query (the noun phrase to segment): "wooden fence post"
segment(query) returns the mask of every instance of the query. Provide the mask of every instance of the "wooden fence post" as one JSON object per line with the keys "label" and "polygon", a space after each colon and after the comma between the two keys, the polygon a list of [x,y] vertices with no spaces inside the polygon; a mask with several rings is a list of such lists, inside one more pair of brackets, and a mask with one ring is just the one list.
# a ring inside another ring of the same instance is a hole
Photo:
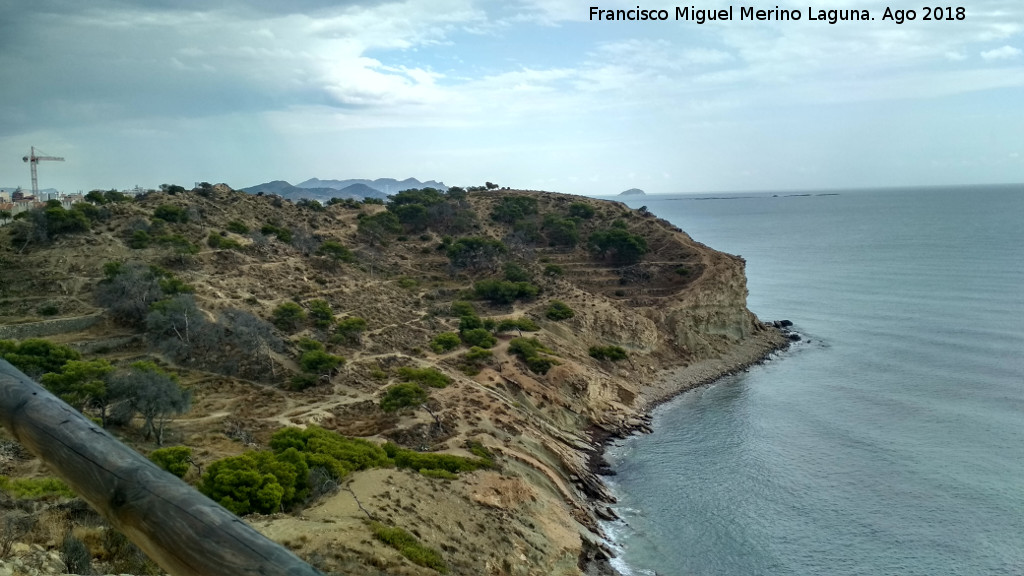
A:
{"label": "wooden fence post", "polygon": [[165,570],[175,576],[277,575],[300,576],[322,576],[320,572],[308,565],[284,547],[268,539],[236,516],[120,442],[100,427],[0,358],[0,422],[27,449],[37,456],[78,494]]}

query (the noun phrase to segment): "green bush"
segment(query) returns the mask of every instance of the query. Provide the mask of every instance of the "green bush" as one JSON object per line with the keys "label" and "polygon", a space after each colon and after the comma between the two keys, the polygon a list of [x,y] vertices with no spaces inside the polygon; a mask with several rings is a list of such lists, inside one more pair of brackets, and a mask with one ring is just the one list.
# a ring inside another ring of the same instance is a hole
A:
{"label": "green bush", "polygon": [[362,334],[367,329],[367,323],[362,317],[346,317],[337,321],[335,328],[335,333],[331,341],[338,344],[347,343],[354,344],[359,342]]}
{"label": "green bush", "polygon": [[215,249],[234,250],[241,250],[243,247],[241,243],[233,239],[225,237],[213,232],[208,235],[207,244],[208,246]]}
{"label": "green bush", "polygon": [[388,466],[390,462],[387,454],[380,446],[362,439],[345,437],[334,432],[315,426],[309,426],[305,429],[291,427],[283,428],[274,433],[269,444],[272,450],[278,453],[283,453],[290,449],[296,450],[304,459],[309,468],[324,468],[335,480],[340,480],[352,471]]}
{"label": "green bush", "polygon": [[451,305],[451,315],[456,317],[469,316],[476,316],[477,312],[471,303],[466,301],[454,301]]}
{"label": "green bush", "polygon": [[399,376],[406,380],[434,388],[444,388],[451,384],[451,378],[434,368],[424,368],[402,367],[397,370]]}
{"label": "green bush", "polygon": [[325,375],[330,373],[345,362],[345,358],[327,353],[321,350],[307,350],[300,357],[299,364],[304,371],[313,374]]}
{"label": "green bush", "polygon": [[189,219],[187,211],[183,208],[169,204],[165,204],[157,207],[154,212],[153,216],[167,222],[187,223]]}
{"label": "green bush", "polygon": [[444,332],[434,337],[430,344],[431,349],[436,353],[440,354],[457,348],[461,344],[461,340],[458,334],[451,332]]}
{"label": "green bush", "polygon": [[621,226],[613,225],[612,229],[592,232],[589,239],[591,251],[599,258],[609,257],[618,264],[632,264],[638,262],[648,250],[647,242],[642,236],[629,233],[625,228],[624,222]]}
{"label": "green bush", "polygon": [[467,346],[474,346],[482,348],[492,348],[498,341],[492,333],[484,328],[474,328],[476,329],[467,330],[460,332],[461,339]]}
{"label": "green bush", "polygon": [[130,238],[128,242],[129,247],[133,249],[144,249],[148,247],[152,239],[149,233],[144,230],[135,230]]}
{"label": "green bush", "polygon": [[507,262],[504,267],[504,279],[512,282],[529,282],[532,278],[528,271],[515,262]]}
{"label": "green bush", "polygon": [[570,217],[585,219],[591,219],[595,214],[594,208],[587,204],[582,202],[574,202],[569,206],[568,213]]}
{"label": "green bush", "polygon": [[251,231],[248,226],[242,222],[238,220],[233,220],[227,223],[227,230],[234,233],[239,234],[247,234]]}
{"label": "green bush", "polygon": [[493,220],[506,223],[513,223],[524,218],[529,215],[538,213],[538,203],[536,198],[525,196],[514,196],[504,198],[496,205],[490,215]]}
{"label": "green bush", "polygon": [[448,574],[448,569],[441,555],[437,550],[424,546],[411,534],[400,528],[386,526],[374,521],[371,525],[371,529],[375,538],[400,552],[406,558],[415,564],[432,569],[442,574]]}
{"label": "green bush", "polygon": [[495,332],[507,332],[512,330],[516,330],[528,332],[540,331],[540,327],[531,319],[526,317],[518,317],[520,318],[504,319],[498,322],[495,328]]}
{"label": "green bush", "polygon": [[149,459],[163,469],[180,478],[184,477],[190,468],[192,452],[190,447],[183,446],[177,446],[157,449],[150,453]]}
{"label": "green bush", "polygon": [[393,212],[384,211],[373,215],[360,218],[357,227],[358,233],[365,238],[372,244],[381,244],[385,243],[388,237],[393,234],[397,234],[402,232],[402,225],[397,216]]}
{"label": "green bush", "polygon": [[552,300],[545,312],[545,316],[551,320],[558,321],[574,317],[575,313],[568,305],[561,301],[557,300]]}
{"label": "green bush", "polygon": [[428,399],[428,392],[418,384],[413,382],[405,382],[388,387],[380,401],[380,408],[386,412],[393,412],[405,408],[413,407],[421,405]]}
{"label": "green bush", "polygon": [[544,275],[550,277],[559,277],[564,275],[564,270],[561,266],[554,264],[547,264],[544,269]]}
{"label": "green bush", "polygon": [[12,340],[0,340],[0,358],[4,358],[16,368],[32,378],[40,378],[43,374],[52,372],[59,373],[69,361],[81,359],[80,353],[66,346],[58,345],[43,339],[27,339],[19,342]]}
{"label": "green bush", "polygon": [[317,254],[329,257],[339,261],[350,262],[356,260],[351,250],[336,241],[329,240],[322,243],[317,250]]}
{"label": "green bush", "polygon": [[193,243],[181,234],[166,234],[157,236],[152,240],[160,245],[169,247],[181,254],[198,254],[200,247]]}
{"label": "green bush", "polygon": [[234,457],[224,458],[209,465],[198,486],[199,491],[237,515],[243,515],[255,512],[265,514],[275,513],[301,501],[306,496],[309,468],[301,454],[293,447],[278,453],[263,451],[250,451]]}
{"label": "green bush", "polygon": [[507,246],[499,240],[481,237],[463,237],[456,240],[446,247],[446,253],[453,268],[483,269],[492,267],[500,257],[508,252]]}
{"label": "green bush", "polygon": [[281,242],[290,243],[294,237],[294,233],[289,229],[276,226],[272,224],[267,224],[261,227],[261,233],[267,236],[273,235],[277,237]]}
{"label": "green bush", "polygon": [[475,329],[484,328],[484,323],[482,319],[475,315],[466,315],[459,318],[459,330],[462,332]]}
{"label": "green bush", "polygon": [[530,370],[539,374],[544,374],[552,367],[559,364],[556,360],[545,355],[553,352],[544,346],[535,338],[515,338],[511,340],[509,347],[509,352],[518,356],[524,360]]}
{"label": "green bush", "polygon": [[555,246],[573,247],[577,245],[579,240],[579,235],[576,224],[576,221],[570,218],[562,218],[554,214],[547,214],[544,219],[543,224],[544,231],[550,245]]}
{"label": "green bush", "polygon": [[474,295],[478,298],[490,301],[499,304],[510,304],[519,299],[529,300],[535,298],[539,292],[539,287],[528,282],[515,282],[490,279],[475,282],[473,288]]}
{"label": "green bush", "polygon": [[37,500],[61,497],[73,498],[77,495],[62,481],[56,478],[10,478],[6,476],[0,476],[0,489],[17,498]]}
{"label": "green bush", "polygon": [[388,441],[382,448],[396,467],[417,470],[443,470],[455,474],[463,472],[469,472],[480,469],[492,468],[494,464],[492,460],[484,458],[470,458],[448,454],[419,452],[402,448]]}
{"label": "green bush", "polygon": [[289,380],[287,388],[293,391],[301,391],[316,386],[319,382],[319,377],[315,374],[302,373],[293,375]]}
{"label": "green bush", "polygon": [[450,480],[454,480],[458,478],[458,475],[445,470],[433,469],[420,469],[419,473],[424,476],[437,479]]}
{"label": "green bush", "polygon": [[309,309],[309,316],[313,319],[313,323],[320,328],[327,328],[334,322],[334,313],[329,303],[322,299],[314,299],[308,303]]}
{"label": "green bush", "polygon": [[289,301],[281,304],[273,310],[271,322],[281,330],[290,331],[294,331],[303,323],[306,317],[306,313],[301,306],[294,302]]}
{"label": "green bush", "polygon": [[626,350],[618,346],[611,345],[607,346],[594,346],[590,347],[588,352],[591,357],[600,360],[606,360],[617,361],[626,359],[628,356]]}

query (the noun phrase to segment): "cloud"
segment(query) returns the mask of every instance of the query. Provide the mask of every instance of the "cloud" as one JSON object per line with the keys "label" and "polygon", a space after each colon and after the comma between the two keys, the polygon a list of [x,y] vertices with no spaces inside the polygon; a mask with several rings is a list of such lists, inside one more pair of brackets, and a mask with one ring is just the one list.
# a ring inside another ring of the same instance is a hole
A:
{"label": "cloud", "polygon": [[1000,48],[981,52],[981,56],[985,61],[1006,60],[1013,59],[1021,55],[1022,51],[1020,49],[1007,45],[1005,45]]}

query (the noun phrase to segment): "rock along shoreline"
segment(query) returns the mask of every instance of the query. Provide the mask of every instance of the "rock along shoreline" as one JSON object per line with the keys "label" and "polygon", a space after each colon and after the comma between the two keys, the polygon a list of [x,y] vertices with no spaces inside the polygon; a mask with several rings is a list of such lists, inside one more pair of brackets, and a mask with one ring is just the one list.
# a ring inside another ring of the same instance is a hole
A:
{"label": "rock along shoreline", "polygon": [[[767,330],[739,342],[721,357],[700,361],[688,366],[664,370],[650,385],[646,385],[636,400],[636,416],[613,428],[594,425],[590,431],[593,448],[588,455],[588,469],[598,477],[614,475],[615,471],[606,460],[604,455],[610,443],[636,434],[645,434],[653,432],[651,418],[653,409],[688,391],[715,383],[723,378],[746,370],[752,366],[766,363],[777,352],[787,349],[799,337],[788,329],[792,324],[788,320],[763,324]],[[622,576],[609,562],[616,556],[606,542],[585,542],[580,558],[580,566],[587,576]],[[597,516],[606,521],[614,521],[619,518],[608,505],[614,503],[614,498],[608,501],[591,497],[591,505]]]}

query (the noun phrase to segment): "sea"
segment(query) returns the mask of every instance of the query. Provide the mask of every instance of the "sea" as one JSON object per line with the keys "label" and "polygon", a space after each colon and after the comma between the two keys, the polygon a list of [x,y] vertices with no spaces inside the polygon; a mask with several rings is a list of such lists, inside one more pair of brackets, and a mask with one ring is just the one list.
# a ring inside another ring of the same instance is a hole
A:
{"label": "sea", "polygon": [[616,475],[605,478],[619,501],[613,508],[622,520],[603,524],[619,555],[612,563],[626,575],[1024,575],[1024,185],[1002,185],[736,194],[652,195],[627,199],[680,227],[702,244],[745,257],[749,292],[748,307],[763,320],[789,319],[803,340],[760,366],[684,394],[654,410],[652,434],[629,437],[609,447],[607,455]]}

